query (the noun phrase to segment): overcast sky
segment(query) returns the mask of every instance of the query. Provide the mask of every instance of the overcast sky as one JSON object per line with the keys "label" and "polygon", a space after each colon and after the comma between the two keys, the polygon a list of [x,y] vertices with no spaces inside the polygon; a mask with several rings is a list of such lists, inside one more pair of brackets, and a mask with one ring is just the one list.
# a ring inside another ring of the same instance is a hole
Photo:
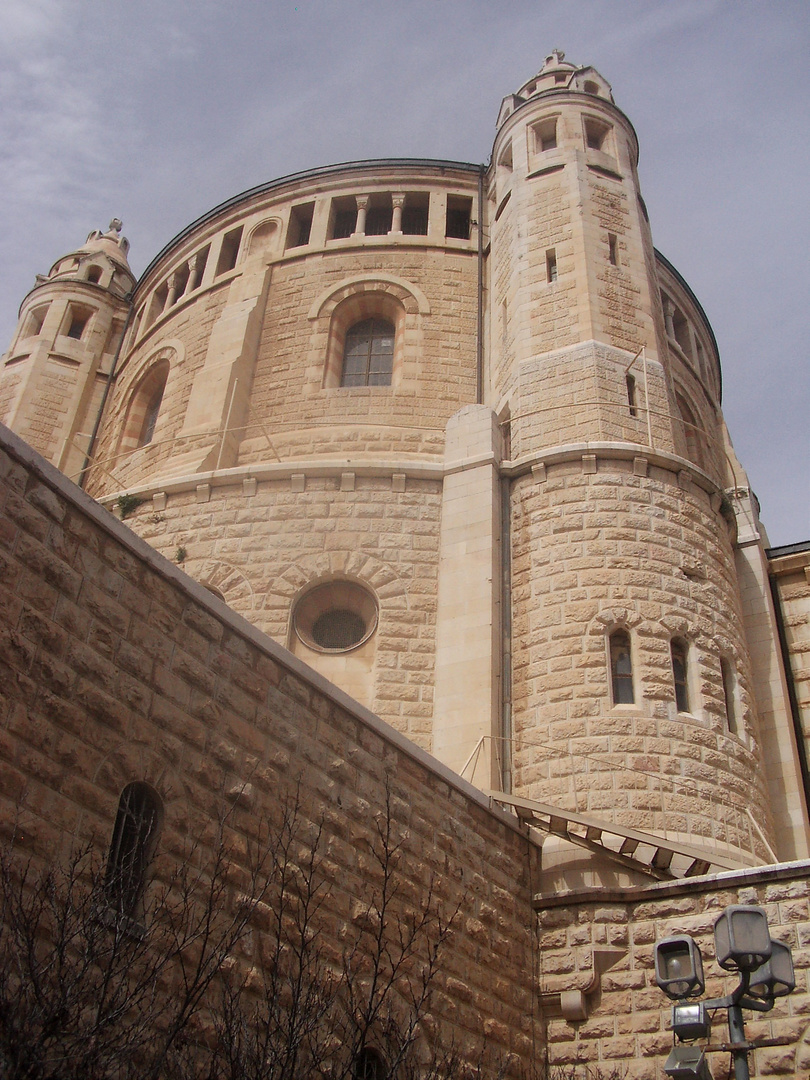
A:
{"label": "overcast sky", "polygon": [[641,150],[640,175],[656,245],[690,282],[715,329],[724,371],[724,410],[736,449],[751,477],[773,545],[810,539],[810,390],[807,363],[808,282],[810,278],[810,0],[378,0],[3,0],[0,16],[0,163],[0,349],[7,347],[21,300],[39,273],[116,215],[123,219],[136,275],[179,230],[211,207],[242,190],[283,174],[340,161],[391,156],[488,161],[499,102],[536,72],[553,47],[562,48],[570,61],[597,66],[639,134]]}

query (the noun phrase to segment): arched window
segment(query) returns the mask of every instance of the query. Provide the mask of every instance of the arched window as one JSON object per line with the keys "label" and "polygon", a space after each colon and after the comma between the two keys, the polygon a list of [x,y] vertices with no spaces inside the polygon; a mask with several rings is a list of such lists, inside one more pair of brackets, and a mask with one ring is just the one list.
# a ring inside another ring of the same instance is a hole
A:
{"label": "arched window", "polygon": [[384,1060],[379,1052],[372,1048],[365,1047],[360,1050],[355,1059],[353,1071],[353,1080],[383,1080],[387,1072]]}
{"label": "arched window", "polygon": [[611,633],[609,643],[612,705],[634,704],[634,694],[630,637],[626,630],[620,629]]}
{"label": "arched window", "polygon": [[688,648],[686,642],[680,639],[674,639],[671,643],[671,660],[677,712],[690,712],[690,707],[688,685],[688,673],[687,660]]}
{"label": "arched window", "polygon": [[142,782],[135,782],[126,786],[121,793],[106,870],[105,889],[110,903],[120,914],[130,917],[134,914],[142,897],[146,882],[146,872],[154,851],[162,816],[162,806],[160,798],[150,786]]}
{"label": "arched window", "polygon": [[386,319],[372,318],[356,323],[350,327],[346,334],[344,345],[341,387],[363,386],[390,386],[392,380],[395,334],[395,326]]}
{"label": "arched window", "polygon": [[138,446],[146,446],[152,441],[165,387],[165,379],[157,384],[146,401],[143,423],[138,442]]}
{"label": "arched window", "polygon": [[701,432],[694,413],[689,404],[681,393],[676,392],[676,402],[682,423],[687,457],[702,469],[704,462],[701,441]]}
{"label": "arched window", "polygon": [[132,392],[119,450],[126,452],[149,445],[153,440],[169,373],[169,362],[163,359],[152,365],[136,386]]}

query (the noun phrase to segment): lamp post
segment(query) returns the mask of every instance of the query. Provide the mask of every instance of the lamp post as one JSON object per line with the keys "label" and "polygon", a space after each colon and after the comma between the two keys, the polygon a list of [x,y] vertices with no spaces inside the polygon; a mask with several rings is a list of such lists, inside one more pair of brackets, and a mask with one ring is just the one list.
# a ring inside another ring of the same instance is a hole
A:
{"label": "lamp post", "polygon": [[702,996],[705,986],[701,953],[697,943],[687,934],[664,939],[654,944],[655,982],[675,1003],[672,1009],[672,1028],[677,1040],[665,1064],[666,1075],[682,1080],[712,1080],[706,1057],[708,1049],[689,1044],[709,1036],[711,1025],[709,1013],[721,1009],[726,1009],[735,1080],[749,1080],[748,1052],[753,1045],[745,1039],[743,1008],[764,1012],[772,1008],[776,998],[790,994],[796,986],[790,947],[771,939],[765,911],[757,906],[734,905],[727,908],[714,923],[716,961],[725,970],[739,973],[739,984],[732,993],[723,997],[693,1002],[688,999]]}

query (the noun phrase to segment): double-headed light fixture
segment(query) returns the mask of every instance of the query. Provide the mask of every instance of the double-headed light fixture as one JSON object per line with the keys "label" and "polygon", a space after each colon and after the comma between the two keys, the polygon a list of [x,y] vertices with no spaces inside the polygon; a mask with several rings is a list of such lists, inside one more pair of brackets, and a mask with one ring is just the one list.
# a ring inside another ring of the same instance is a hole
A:
{"label": "double-headed light fixture", "polygon": [[733,993],[724,997],[695,1002],[687,1000],[703,995],[705,987],[701,951],[690,935],[673,936],[657,942],[654,947],[655,975],[658,987],[677,1003],[672,1008],[672,1028],[677,1040],[665,1064],[666,1075],[682,1080],[712,1080],[704,1048],[686,1044],[709,1037],[711,1027],[710,1011],[727,1009],[730,1045],[722,1048],[732,1053],[735,1080],[749,1080],[748,1052],[754,1045],[745,1039],[743,1008],[766,1012],[772,1008],[776,998],[789,994],[796,987],[791,951],[785,944],[771,939],[765,911],[757,906],[734,905],[727,908],[714,924],[716,958],[720,968],[740,974],[740,983]]}

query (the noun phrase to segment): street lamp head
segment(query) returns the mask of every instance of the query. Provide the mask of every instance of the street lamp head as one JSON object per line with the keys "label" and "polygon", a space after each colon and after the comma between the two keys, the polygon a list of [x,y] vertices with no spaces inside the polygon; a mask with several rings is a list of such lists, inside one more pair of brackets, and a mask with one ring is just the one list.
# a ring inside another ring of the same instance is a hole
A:
{"label": "street lamp head", "polygon": [[677,1000],[702,994],[705,987],[701,953],[695,941],[687,934],[663,939],[654,945],[655,976],[658,987],[672,999]]}
{"label": "street lamp head", "polygon": [[771,940],[772,949],[770,958],[752,973],[747,992],[752,997],[772,1002],[775,998],[788,995],[795,989],[795,977],[791,951],[788,946],[780,942]]}
{"label": "street lamp head", "polygon": [[681,1080],[712,1080],[712,1075],[707,1064],[704,1050],[695,1046],[677,1045],[672,1048],[664,1067],[665,1075]]}
{"label": "street lamp head", "polygon": [[717,962],[724,970],[737,970],[741,972],[750,972],[764,964],[771,955],[771,942],[765,910],[755,906],[733,905],[727,908],[716,921],[714,930]]}

